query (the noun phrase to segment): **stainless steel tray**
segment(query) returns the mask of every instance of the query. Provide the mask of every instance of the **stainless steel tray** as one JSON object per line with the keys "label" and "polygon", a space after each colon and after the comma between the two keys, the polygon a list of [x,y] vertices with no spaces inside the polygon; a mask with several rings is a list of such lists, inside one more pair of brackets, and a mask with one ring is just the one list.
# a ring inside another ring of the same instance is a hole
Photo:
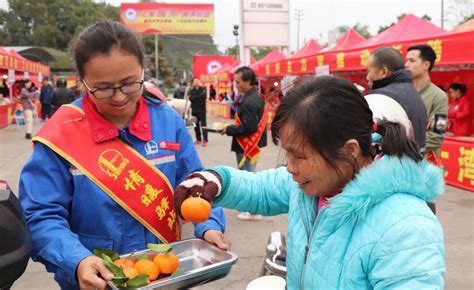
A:
{"label": "stainless steel tray", "polygon": [[[200,285],[223,278],[228,275],[232,266],[237,262],[238,256],[231,252],[222,250],[200,239],[189,239],[170,244],[174,248],[171,252],[179,257],[180,262],[178,274],[153,281],[149,285],[135,289],[153,289],[168,290],[194,287]],[[151,250],[137,252],[134,254],[152,253]],[[111,283],[108,285],[113,289],[121,289]],[[126,254],[121,257],[126,257]]]}

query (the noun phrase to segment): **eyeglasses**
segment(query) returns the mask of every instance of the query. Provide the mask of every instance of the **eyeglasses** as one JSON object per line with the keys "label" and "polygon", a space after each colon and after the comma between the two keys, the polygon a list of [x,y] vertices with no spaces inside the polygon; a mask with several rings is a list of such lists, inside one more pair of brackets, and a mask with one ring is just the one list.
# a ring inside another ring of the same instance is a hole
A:
{"label": "eyeglasses", "polygon": [[89,92],[97,99],[102,99],[109,98],[115,95],[117,89],[121,91],[121,92],[125,94],[129,94],[137,92],[142,88],[144,81],[145,80],[131,82],[129,83],[125,83],[119,86],[114,87],[104,88],[91,89],[84,79],[82,81]]}

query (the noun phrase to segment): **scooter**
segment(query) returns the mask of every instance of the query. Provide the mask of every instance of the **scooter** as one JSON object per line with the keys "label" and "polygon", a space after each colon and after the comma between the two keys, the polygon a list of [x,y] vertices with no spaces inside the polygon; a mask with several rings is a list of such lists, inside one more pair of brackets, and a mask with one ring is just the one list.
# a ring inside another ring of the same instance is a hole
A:
{"label": "scooter", "polygon": [[265,290],[269,289],[274,290],[284,290],[286,285],[286,244],[286,238],[281,232],[273,232],[268,239],[266,250],[266,255],[258,278],[255,279],[248,284],[246,290]]}
{"label": "scooter", "polygon": [[24,273],[30,257],[29,253],[31,249],[32,243],[27,224],[23,216],[20,204],[18,200],[5,181],[0,180],[0,236],[2,237],[0,240],[0,290],[10,289],[13,283]]}
{"label": "scooter", "polygon": [[266,255],[262,267],[261,271],[259,276],[271,275],[275,275],[284,278],[286,277],[286,238],[282,233],[278,232],[273,232],[268,239],[266,250]]}

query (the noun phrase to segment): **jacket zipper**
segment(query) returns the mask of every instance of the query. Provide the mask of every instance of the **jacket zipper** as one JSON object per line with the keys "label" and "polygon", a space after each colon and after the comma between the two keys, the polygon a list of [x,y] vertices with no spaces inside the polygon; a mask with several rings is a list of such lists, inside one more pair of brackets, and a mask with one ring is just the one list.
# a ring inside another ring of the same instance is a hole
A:
{"label": "jacket zipper", "polygon": [[[321,208],[319,213],[317,213],[315,220],[313,223],[312,227],[310,232],[309,233],[305,222],[303,221],[307,235],[308,233],[307,243],[305,247],[304,263],[300,280],[300,290],[304,290],[304,279],[306,267],[306,264],[309,253],[310,246],[310,242],[316,226],[318,219],[324,208],[325,207]],[[303,220],[303,214],[301,208],[299,208],[300,213]],[[300,207],[300,203],[298,203],[298,207]]]}

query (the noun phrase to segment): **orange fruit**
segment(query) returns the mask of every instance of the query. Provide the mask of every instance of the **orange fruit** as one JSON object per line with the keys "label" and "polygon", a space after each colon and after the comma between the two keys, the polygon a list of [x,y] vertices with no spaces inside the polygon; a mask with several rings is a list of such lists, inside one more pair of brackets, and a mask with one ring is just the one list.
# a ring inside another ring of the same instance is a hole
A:
{"label": "orange fruit", "polygon": [[178,269],[179,265],[179,259],[176,255],[172,254],[157,254],[153,260],[153,262],[157,264],[159,268],[161,274],[171,274],[175,272]]}
{"label": "orange fruit", "polygon": [[211,214],[211,204],[203,198],[199,197],[189,197],[182,203],[181,208],[181,213],[185,220],[196,223],[200,223],[208,220]]}
{"label": "orange fruit", "polygon": [[134,266],[138,271],[141,274],[148,274],[150,280],[155,280],[158,276],[160,274],[158,266],[152,261],[145,259],[139,259],[135,264]]}
{"label": "orange fruit", "polygon": [[123,268],[128,267],[132,267],[134,266],[134,262],[130,259],[120,258],[112,262],[117,266]]}
{"label": "orange fruit", "polygon": [[136,268],[132,267],[125,267],[124,266],[123,271],[126,277],[129,277],[127,278],[131,279],[139,275],[139,271]]}

